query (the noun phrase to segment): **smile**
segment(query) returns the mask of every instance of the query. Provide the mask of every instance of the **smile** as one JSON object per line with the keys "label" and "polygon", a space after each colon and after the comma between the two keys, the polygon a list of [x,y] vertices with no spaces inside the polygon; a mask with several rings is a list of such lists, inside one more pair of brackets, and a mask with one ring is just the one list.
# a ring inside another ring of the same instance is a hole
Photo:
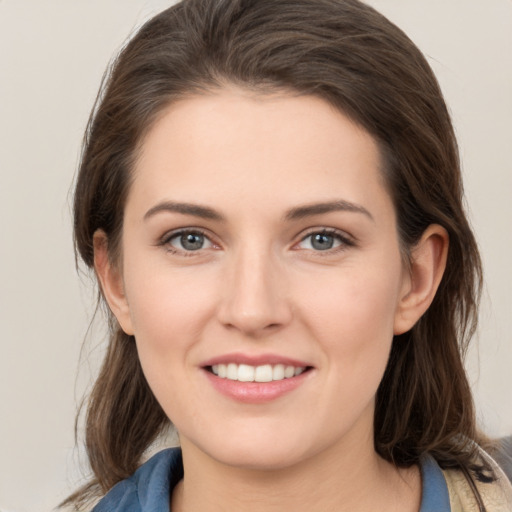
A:
{"label": "smile", "polygon": [[211,372],[218,377],[233,381],[246,382],[266,382],[279,381],[297,376],[303,373],[307,367],[298,367],[289,365],[277,364],[275,365],[267,364],[256,366],[244,364],[228,363],[230,364],[216,364],[211,366]]}

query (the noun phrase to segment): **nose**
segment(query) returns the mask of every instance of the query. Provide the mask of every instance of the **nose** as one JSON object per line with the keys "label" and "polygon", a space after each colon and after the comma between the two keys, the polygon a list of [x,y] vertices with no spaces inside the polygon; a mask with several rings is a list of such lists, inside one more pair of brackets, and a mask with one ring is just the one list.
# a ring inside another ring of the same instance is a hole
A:
{"label": "nose", "polygon": [[228,328],[235,329],[248,336],[255,338],[262,337],[271,332],[275,332],[289,323],[292,317],[292,311],[287,296],[287,288],[283,267],[270,255],[263,252],[256,252],[248,249],[234,256],[226,272],[226,276],[221,294],[222,298],[218,312],[218,317],[221,323]]}

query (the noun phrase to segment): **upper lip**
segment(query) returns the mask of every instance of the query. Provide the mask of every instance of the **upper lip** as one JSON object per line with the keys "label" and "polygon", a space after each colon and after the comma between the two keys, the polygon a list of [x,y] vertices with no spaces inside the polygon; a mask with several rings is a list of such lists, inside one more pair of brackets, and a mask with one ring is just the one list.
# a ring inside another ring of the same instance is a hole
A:
{"label": "upper lip", "polygon": [[284,356],[273,354],[265,354],[251,355],[239,353],[231,353],[214,357],[205,361],[200,366],[205,367],[221,364],[228,364],[232,363],[237,364],[244,364],[252,366],[273,365],[281,364],[286,366],[303,367],[309,367],[311,365],[304,361]]}

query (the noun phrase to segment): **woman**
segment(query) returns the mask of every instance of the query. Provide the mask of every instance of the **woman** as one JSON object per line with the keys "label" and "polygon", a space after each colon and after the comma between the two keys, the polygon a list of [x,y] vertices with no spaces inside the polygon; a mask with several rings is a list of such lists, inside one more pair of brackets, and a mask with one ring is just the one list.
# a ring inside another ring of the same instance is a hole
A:
{"label": "woman", "polygon": [[[75,197],[75,240],[78,254],[96,273],[111,315],[111,338],[104,363],[88,404],[86,438],[94,479],[69,500],[77,504],[105,494],[95,511],[335,510],[511,510],[512,491],[492,459],[480,448],[486,442],[476,429],[471,394],[461,359],[475,326],[481,273],[478,251],[462,207],[462,189],[457,148],[450,119],[437,82],[421,53],[400,30],[371,8],[355,0],[186,0],[151,19],[122,51],[107,77],[87,130]],[[179,435],[181,450],[162,451],[142,465],[145,453],[172,422]]]}

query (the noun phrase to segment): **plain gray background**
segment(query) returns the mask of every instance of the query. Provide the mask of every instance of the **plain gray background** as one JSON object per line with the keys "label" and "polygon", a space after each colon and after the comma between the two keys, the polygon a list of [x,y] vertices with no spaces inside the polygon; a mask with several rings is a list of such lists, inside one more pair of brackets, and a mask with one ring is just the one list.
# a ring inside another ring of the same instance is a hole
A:
{"label": "plain gray background", "polygon": [[[35,512],[50,510],[75,487],[81,475],[79,449],[74,447],[73,430],[76,407],[92,376],[101,353],[102,327],[92,327],[80,362],[80,350],[95,304],[90,278],[76,276],[71,239],[70,188],[77,164],[83,130],[106,64],[131,31],[149,16],[172,3],[159,0],[0,0],[0,321],[0,511]],[[470,214],[482,252],[486,273],[486,284],[478,346],[470,354],[468,365],[482,426],[492,435],[512,434],[512,301],[511,297],[512,279],[512,176],[510,158],[512,143],[512,0],[373,0],[369,1],[407,32],[426,54],[439,79],[452,113],[460,143]]]}

